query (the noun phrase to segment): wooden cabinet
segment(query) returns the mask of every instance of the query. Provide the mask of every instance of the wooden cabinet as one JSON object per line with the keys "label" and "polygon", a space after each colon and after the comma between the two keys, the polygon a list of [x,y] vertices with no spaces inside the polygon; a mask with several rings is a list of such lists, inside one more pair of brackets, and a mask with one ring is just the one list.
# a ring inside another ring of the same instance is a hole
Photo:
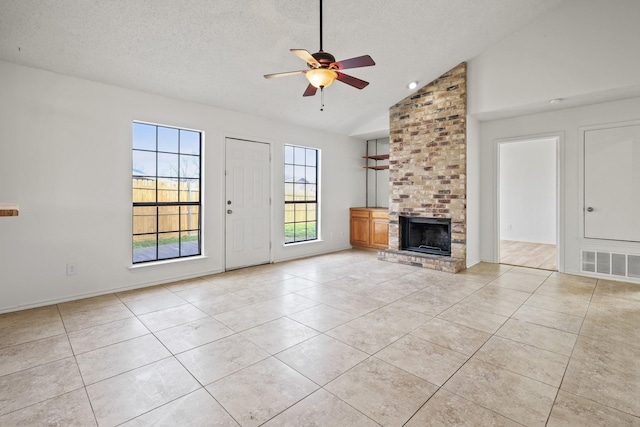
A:
{"label": "wooden cabinet", "polygon": [[370,208],[360,207],[360,208],[350,208],[350,242],[352,246],[362,247],[367,248],[384,249],[388,248],[388,208]]}
{"label": "wooden cabinet", "polygon": [[366,209],[351,208],[350,227],[350,243],[354,246],[370,246],[370,211]]}
{"label": "wooden cabinet", "polygon": [[388,236],[389,228],[388,211],[385,210],[384,212],[372,212],[371,223],[371,228],[370,226],[371,234],[371,241],[370,245],[377,248],[386,249],[388,248]]}

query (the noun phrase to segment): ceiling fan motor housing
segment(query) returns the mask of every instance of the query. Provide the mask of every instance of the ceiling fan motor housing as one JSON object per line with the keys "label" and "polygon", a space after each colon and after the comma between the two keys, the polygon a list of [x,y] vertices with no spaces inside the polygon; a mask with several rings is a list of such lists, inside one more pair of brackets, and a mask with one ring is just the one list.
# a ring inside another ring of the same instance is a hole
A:
{"label": "ceiling fan motor housing", "polygon": [[[329,68],[331,64],[335,63],[336,61],[334,56],[327,52],[322,51],[312,54],[313,58],[317,60],[321,67],[322,68]],[[311,65],[308,65],[312,68],[315,68]]]}

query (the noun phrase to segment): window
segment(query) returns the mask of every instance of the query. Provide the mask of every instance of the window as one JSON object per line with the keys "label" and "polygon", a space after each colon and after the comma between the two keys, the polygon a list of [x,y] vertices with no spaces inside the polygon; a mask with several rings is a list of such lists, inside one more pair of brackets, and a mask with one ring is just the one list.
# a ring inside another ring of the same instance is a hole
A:
{"label": "window", "polygon": [[317,197],[318,183],[318,150],[310,148],[289,145],[285,145],[285,224],[285,244],[314,240],[318,239],[317,219],[318,215],[318,201]]}
{"label": "window", "polygon": [[201,183],[201,132],[134,122],[133,127],[133,162],[132,185],[133,219],[133,264],[137,263],[201,255],[201,199],[200,195]]}

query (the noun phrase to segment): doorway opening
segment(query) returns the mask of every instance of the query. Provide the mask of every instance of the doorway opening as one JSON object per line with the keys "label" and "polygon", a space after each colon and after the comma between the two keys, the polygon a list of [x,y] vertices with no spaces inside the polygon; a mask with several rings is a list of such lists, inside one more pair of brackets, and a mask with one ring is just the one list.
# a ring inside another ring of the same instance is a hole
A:
{"label": "doorway opening", "polygon": [[557,225],[558,211],[558,193],[557,158],[559,140],[558,136],[534,139],[512,140],[498,143],[498,221],[499,263],[556,271],[558,271],[558,229]]}

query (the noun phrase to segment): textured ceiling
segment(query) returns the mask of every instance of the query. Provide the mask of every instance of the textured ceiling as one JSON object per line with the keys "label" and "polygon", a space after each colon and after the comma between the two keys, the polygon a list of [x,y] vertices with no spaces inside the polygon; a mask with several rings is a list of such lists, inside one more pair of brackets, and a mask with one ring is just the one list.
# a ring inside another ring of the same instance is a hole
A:
{"label": "textured ceiling", "polygon": [[253,114],[300,125],[348,135],[365,124],[385,114],[390,106],[410,94],[405,85],[414,79],[426,84],[459,63],[471,59],[496,42],[542,14],[558,6],[562,0],[324,0],[324,50],[333,54],[338,60],[368,54],[377,62],[375,67],[347,70],[348,74],[369,81],[370,85],[361,91],[338,82],[325,90],[325,110],[320,112],[320,96],[302,98],[307,82],[302,74],[265,81],[263,74],[304,69],[305,63],[288,51],[293,47],[316,52],[319,47],[319,0],[1,0],[0,5],[0,60],[34,67],[94,81]]}

